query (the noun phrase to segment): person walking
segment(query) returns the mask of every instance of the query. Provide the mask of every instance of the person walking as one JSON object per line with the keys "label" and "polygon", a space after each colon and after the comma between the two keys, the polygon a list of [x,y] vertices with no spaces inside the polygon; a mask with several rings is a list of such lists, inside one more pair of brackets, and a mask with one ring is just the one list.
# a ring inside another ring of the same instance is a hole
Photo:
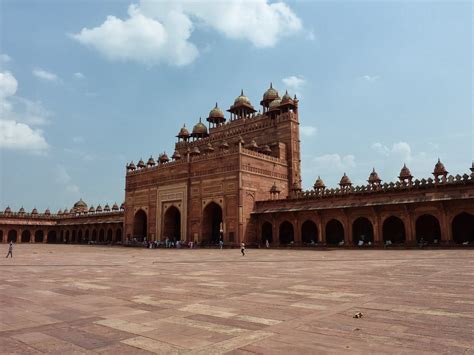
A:
{"label": "person walking", "polygon": [[266,239],[266,248],[269,248],[270,246],[269,241],[270,240]]}
{"label": "person walking", "polygon": [[14,242],[10,241],[8,252],[6,256],[7,259],[9,255],[12,259],[13,256],[12,254],[13,248],[13,243]]}
{"label": "person walking", "polygon": [[242,256],[245,256],[245,244],[243,241],[241,244],[241,250]]}

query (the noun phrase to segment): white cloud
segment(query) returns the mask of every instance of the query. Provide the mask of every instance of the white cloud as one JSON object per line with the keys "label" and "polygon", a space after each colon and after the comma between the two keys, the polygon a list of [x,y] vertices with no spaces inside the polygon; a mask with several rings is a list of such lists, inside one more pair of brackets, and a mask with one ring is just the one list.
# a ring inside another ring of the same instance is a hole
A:
{"label": "white cloud", "polygon": [[0,67],[1,67],[10,62],[11,62],[12,58],[6,54],[0,54]]}
{"label": "white cloud", "polygon": [[133,4],[128,7],[128,18],[123,20],[111,15],[99,26],[91,29],[85,28],[71,36],[82,44],[93,48],[110,60],[138,62],[147,65],[154,65],[162,63],[179,66],[191,64],[199,55],[197,47],[190,41],[191,34],[196,27],[208,27],[232,39],[248,40],[256,47],[273,47],[281,38],[294,34],[302,29],[302,22],[287,5],[281,2],[270,3],[266,0],[259,0],[247,1],[236,0],[201,2],[184,0],[169,2],[142,0],[139,5]]}
{"label": "white cloud", "polygon": [[373,76],[369,75],[365,75],[361,77],[363,78],[361,79],[363,79],[369,82],[374,82],[380,79],[380,76],[376,75]]}
{"label": "white cloud", "polygon": [[409,162],[413,159],[412,155],[412,151],[410,145],[406,142],[401,141],[395,143],[390,147],[386,146],[379,142],[373,143],[371,148],[380,154],[386,156],[384,157],[394,156],[404,161],[405,162]]}
{"label": "white cloud", "polygon": [[74,195],[79,195],[80,190],[78,186],[72,182],[72,178],[71,177],[64,166],[60,165],[56,165],[56,182],[62,185],[63,185],[66,190],[66,191],[70,192]]}
{"label": "white cloud", "polygon": [[42,130],[32,128],[29,124],[34,124],[44,123],[47,116],[43,116],[47,113],[41,105],[15,95],[19,84],[16,79],[10,72],[0,72],[0,149],[22,150],[40,154],[47,151],[48,145],[44,137]]}
{"label": "white cloud", "polygon": [[311,126],[302,126],[304,125],[300,126],[300,134],[303,136],[307,137],[311,137],[317,134],[317,127]]}
{"label": "white cloud", "polygon": [[282,81],[287,87],[296,91],[298,91],[302,89],[306,83],[306,81],[302,76],[298,75],[299,76],[290,76],[282,79]]}
{"label": "white cloud", "polygon": [[40,68],[37,68],[32,71],[33,75],[40,79],[48,81],[57,82],[59,81],[59,77],[55,74],[47,71]]}
{"label": "white cloud", "polygon": [[356,166],[355,158],[354,155],[348,155],[342,156],[336,153],[332,154],[328,154],[316,157],[313,160],[313,162],[318,171],[333,170],[342,171],[347,170]]}
{"label": "white cloud", "polygon": [[84,74],[81,73],[81,72],[77,72],[73,74],[75,78],[80,80],[85,78]]}
{"label": "white cloud", "polygon": [[15,122],[17,121],[0,119],[0,148],[19,150],[26,150],[38,153],[43,152],[49,148],[41,130],[36,129],[36,130],[23,123]]}

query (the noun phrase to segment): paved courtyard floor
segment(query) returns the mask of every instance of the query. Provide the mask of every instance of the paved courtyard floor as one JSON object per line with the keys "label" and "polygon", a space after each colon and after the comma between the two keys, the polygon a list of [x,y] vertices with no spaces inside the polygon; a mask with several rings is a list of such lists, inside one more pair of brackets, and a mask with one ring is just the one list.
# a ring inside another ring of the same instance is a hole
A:
{"label": "paved courtyard floor", "polygon": [[[244,258],[237,249],[229,250],[152,250],[117,247],[45,245],[15,245],[13,259],[5,259],[7,245],[0,245],[0,315],[0,353],[96,353],[131,354],[154,353],[197,353],[208,354],[229,352],[235,354],[268,353],[302,354],[309,353],[474,353],[474,255],[472,250],[337,250],[327,251],[305,250],[249,250]],[[363,312],[363,318],[353,319],[355,312]]]}

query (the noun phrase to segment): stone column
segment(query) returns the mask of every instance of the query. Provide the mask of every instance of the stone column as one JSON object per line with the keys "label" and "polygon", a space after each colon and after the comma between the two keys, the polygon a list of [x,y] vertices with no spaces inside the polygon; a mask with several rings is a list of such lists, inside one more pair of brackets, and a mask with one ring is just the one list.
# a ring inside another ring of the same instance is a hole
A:
{"label": "stone column", "polygon": [[374,245],[377,246],[383,246],[383,228],[382,219],[379,213],[376,213],[374,220],[373,233],[374,231]]}
{"label": "stone column", "polygon": [[47,243],[49,230],[47,228],[44,232],[43,230],[43,243]]}
{"label": "stone column", "polygon": [[293,221],[293,226],[295,230],[294,233],[294,241],[295,245],[300,246],[302,245],[302,240],[300,224],[298,218],[295,217]]}
{"label": "stone column", "polygon": [[413,214],[412,214],[408,212],[407,213],[404,219],[406,239],[406,243],[404,243],[408,246],[415,246],[416,244],[416,232],[415,223],[413,218]]}
{"label": "stone column", "polygon": [[18,244],[22,243],[22,234],[23,230],[22,229],[18,229],[17,232],[17,243],[20,243]]}

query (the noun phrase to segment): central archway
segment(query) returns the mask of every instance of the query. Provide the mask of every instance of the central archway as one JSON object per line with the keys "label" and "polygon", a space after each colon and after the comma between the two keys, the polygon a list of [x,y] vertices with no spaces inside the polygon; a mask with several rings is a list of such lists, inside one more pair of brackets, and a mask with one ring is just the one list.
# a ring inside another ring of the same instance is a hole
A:
{"label": "central archway", "polygon": [[10,230],[8,233],[8,235],[7,242],[11,242],[16,243],[17,241],[17,231],[15,230]]}
{"label": "central archway", "polygon": [[205,207],[203,212],[202,227],[202,241],[206,243],[216,243],[219,241],[221,224],[223,220],[223,216],[222,209],[217,203],[211,202]]}
{"label": "central archway", "polygon": [[168,238],[172,241],[176,241],[181,239],[181,214],[178,208],[174,206],[170,206],[166,211],[164,215],[163,222],[163,230],[162,234],[164,239]]}
{"label": "central archway", "polygon": [[306,220],[302,225],[301,230],[302,243],[307,244],[317,243],[318,241],[318,232],[316,224],[311,220]]}
{"label": "central archway", "polygon": [[358,245],[360,240],[364,243],[373,243],[373,228],[372,224],[369,219],[363,217],[359,217],[354,221],[352,229],[352,237],[354,245]]}
{"label": "central archway", "polygon": [[344,241],[344,228],[341,222],[335,219],[331,219],[326,225],[326,243],[329,245],[337,245]]}
{"label": "central archway", "polygon": [[37,243],[42,243],[44,240],[44,232],[41,230],[37,230],[35,233],[35,237],[34,235],[35,241]]}
{"label": "central archway", "polygon": [[418,243],[420,243],[422,239],[426,242],[430,244],[437,243],[441,240],[441,231],[439,222],[437,218],[429,214],[425,214],[421,216],[416,220],[416,238]]}
{"label": "central archway", "polygon": [[452,222],[452,230],[453,240],[457,243],[470,243],[468,244],[474,243],[474,215],[464,212],[455,216]]}
{"label": "central archway", "polygon": [[136,212],[134,217],[133,232],[133,238],[135,238],[139,241],[143,241],[147,236],[147,216],[145,212],[141,209]]}
{"label": "central archway", "polygon": [[[52,230],[47,233],[47,242],[50,243],[57,243],[57,235],[56,231]],[[80,240],[79,241],[80,243]]]}
{"label": "central archway", "polygon": [[384,221],[383,226],[383,240],[385,243],[389,241],[394,244],[401,244],[405,243],[406,239],[405,229],[403,221],[399,217],[391,216]]}
{"label": "central archway", "polygon": [[294,229],[292,224],[288,221],[285,221],[280,224],[279,231],[279,240],[281,245],[286,245],[291,243],[294,242]]}
{"label": "central archway", "polygon": [[269,244],[273,242],[273,227],[271,223],[269,222],[264,222],[262,226],[262,233],[261,235],[262,239],[262,243],[265,244],[268,239]]}
{"label": "central archway", "polygon": [[24,243],[29,243],[31,239],[31,234],[29,230],[24,230],[22,233],[21,238],[21,242]]}

